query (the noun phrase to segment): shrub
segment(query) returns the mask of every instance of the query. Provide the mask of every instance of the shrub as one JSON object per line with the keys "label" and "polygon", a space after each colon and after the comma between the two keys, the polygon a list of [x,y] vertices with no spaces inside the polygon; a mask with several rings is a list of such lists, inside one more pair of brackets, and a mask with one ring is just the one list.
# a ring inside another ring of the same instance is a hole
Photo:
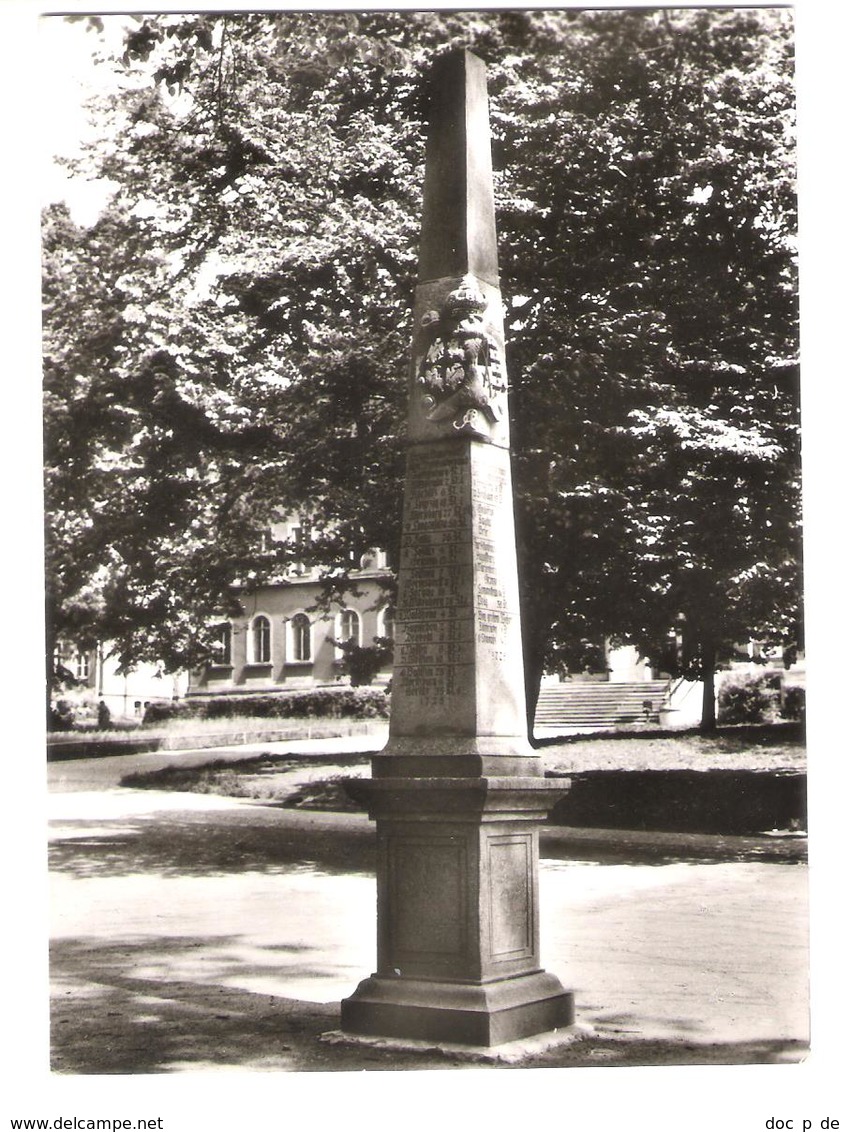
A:
{"label": "shrub", "polygon": [[50,706],[48,726],[50,731],[69,731],[73,729],[75,718],[72,705],[66,700],[61,699]]}
{"label": "shrub", "polygon": [[344,655],[340,664],[341,670],[348,676],[353,687],[366,686],[370,685],[379,672],[392,662],[393,652],[392,640],[376,637],[372,646],[360,646],[351,640],[334,642]]}
{"label": "shrub", "polygon": [[48,731],[92,730],[98,725],[99,711],[88,688],[81,693],[72,692],[66,697],[62,697],[51,703],[48,718]]}
{"label": "shrub", "polygon": [[154,701],[147,704],[142,721],[143,725],[158,725],[176,719],[188,718],[197,714],[192,704],[185,701]]}
{"label": "shrub", "polygon": [[780,687],[781,677],[778,672],[766,672],[757,674],[747,674],[728,676],[721,685],[718,695],[718,722],[731,724],[742,723],[763,723],[775,721],[779,716]]}
{"label": "shrub", "polygon": [[806,711],[806,689],[801,685],[786,686],[783,693],[781,714],[784,719],[795,720],[804,720]]}

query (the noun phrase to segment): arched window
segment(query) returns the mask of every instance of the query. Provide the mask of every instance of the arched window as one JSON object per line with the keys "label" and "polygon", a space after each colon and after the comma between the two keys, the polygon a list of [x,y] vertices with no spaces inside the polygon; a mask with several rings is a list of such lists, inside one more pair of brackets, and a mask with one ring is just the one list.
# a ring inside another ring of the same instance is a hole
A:
{"label": "arched window", "polygon": [[338,640],[342,642],[352,641],[355,645],[360,643],[360,618],[356,611],[349,609],[341,611],[339,617]]}
{"label": "arched window", "polygon": [[232,632],[230,623],[223,623],[217,630],[216,646],[214,655],[215,663],[224,666],[230,666],[232,663]]}
{"label": "arched window", "polygon": [[253,620],[251,628],[251,659],[253,663],[260,664],[271,663],[271,626],[268,618],[264,615],[259,615]]}
{"label": "arched window", "polygon": [[381,570],[386,569],[387,563],[387,559],[386,552],[380,548],[372,547],[367,549],[360,558],[359,563],[361,570]]}
{"label": "arched window", "polygon": [[393,605],[388,605],[378,612],[378,636],[393,640],[395,635],[395,611]]}
{"label": "arched window", "polygon": [[311,627],[309,619],[305,613],[296,613],[290,621],[291,645],[291,659],[298,662],[307,662],[311,660],[312,656]]}

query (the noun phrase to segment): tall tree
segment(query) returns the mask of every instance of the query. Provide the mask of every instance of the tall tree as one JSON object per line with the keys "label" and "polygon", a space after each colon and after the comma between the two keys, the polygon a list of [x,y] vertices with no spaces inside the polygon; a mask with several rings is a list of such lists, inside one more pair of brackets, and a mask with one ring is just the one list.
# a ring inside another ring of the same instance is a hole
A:
{"label": "tall tree", "polygon": [[[321,13],[145,18],[129,24],[118,92],[97,110],[107,128],[81,167],[116,183],[115,204],[89,232],[54,210],[46,230],[48,361],[48,497],[54,511],[48,572],[55,591],[54,625],[119,636],[125,658],[158,652],[176,666],[204,647],[199,614],[225,599],[230,578],[259,579],[288,555],[284,545],[258,556],[257,530],[281,511],[304,509],[322,538],[313,547],[334,585],[353,549],[397,543],[406,364],[423,152],[421,73],[437,51],[462,44],[489,61],[503,289],[509,301],[512,408],[531,705],[542,667],[580,665],[603,635],[636,642],[654,656],[676,615],[685,614],[690,654],[706,676],[733,643],[756,635],[789,642],[798,617],[799,589],[791,24],[783,10]],[[74,435],[76,481],[61,447]],[[56,262],[63,262],[71,290],[56,285]]]}
{"label": "tall tree", "polygon": [[[527,603],[535,630],[530,637],[532,696],[542,662],[575,663],[600,634],[636,642],[656,660],[675,615],[684,614],[688,647],[678,669],[710,683],[716,665],[753,634],[787,647],[797,636],[800,592],[796,285],[794,273],[793,87],[790,23],[784,12],[733,11],[593,13],[573,24],[576,50],[568,56],[539,45],[526,69],[546,73],[552,98],[541,100],[528,128],[506,88],[503,125],[515,210],[541,251],[508,262],[520,303],[515,337],[517,443]],[[547,138],[552,161],[542,171],[530,158]],[[706,695],[704,725],[713,724],[713,695]]]}
{"label": "tall tree", "polygon": [[[257,541],[258,523],[243,507],[256,453],[268,451],[275,434],[268,422],[249,420],[229,390],[229,380],[210,363],[201,370],[207,344],[190,304],[181,311],[167,262],[150,252],[145,225],[112,207],[88,230],[75,226],[62,205],[47,211],[44,229],[44,335],[48,657],[59,637],[114,641],[121,662],[156,658],[171,669],[193,661],[211,591],[224,597],[237,571],[252,563],[251,545]],[[193,362],[181,366],[168,345],[179,337]]]}

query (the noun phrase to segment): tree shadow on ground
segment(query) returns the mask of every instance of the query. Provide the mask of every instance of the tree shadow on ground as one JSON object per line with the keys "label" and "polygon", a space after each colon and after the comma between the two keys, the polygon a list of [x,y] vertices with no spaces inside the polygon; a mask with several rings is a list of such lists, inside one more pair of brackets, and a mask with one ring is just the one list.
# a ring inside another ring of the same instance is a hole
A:
{"label": "tree shadow on ground", "polygon": [[806,837],[736,836],[716,834],[661,833],[624,829],[576,829],[560,826],[543,828],[540,833],[540,854],[542,859],[572,863],[589,863],[602,865],[662,866],[674,864],[704,864],[756,862],[783,864],[805,864],[808,856],[808,843]]}
{"label": "tree shadow on ground", "polygon": [[525,1059],[517,1068],[561,1068],[598,1066],[623,1067],[690,1065],[795,1064],[805,1059],[808,1053],[808,1045],[802,1041],[758,1040],[738,1042],[708,1043],[684,1040],[655,1040],[649,1039],[627,1040],[591,1037],[559,1049]]}
{"label": "tree shadow on ground", "polygon": [[[750,1064],[795,1062],[803,1059],[808,1049],[803,1042],[762,1040],[711,1044],[685,1040],[643,1040],[632,1035],[586,1034],[573,1042],[505,1064],[488,1053],[424,1048],[406,1050],[385,1046],[322,1040],[340,1029],[339,1002],[319,1003],[221,985],[229,970],[227,963],[210,972],[200,961],[193,977],[186,977],[195,953],[208,949],[225,950],[236,937],[170,937],[110,941],[79,939],[61,941],[53,947],[54,992],[51,1011],[52,1070],[62,1074],[152,1074],[221,1069],[285,1072],[491,1068],[547,1068],[695,1064]],[[247,973],[268,973],[268,968],[248,967]],[[244,977],[247,965],[239,959],[238,969]]]}
{"label": "tree shadow on ground", "polygon": [[[144,873],[166,877],[223,875],[247,872],[278,873],[300,868],[326,875],[375,874],[375,828],[365,817],[286,810],[268,806],[247,804],[232,810],[155,811],[144,815],[122,816],[119,821],[65,820],[50,824],[59,834],[49,847],[49,869],[80,879],[113,877]],[[806,840],[677,834],[651,834],[627,830],[575,830],[551,827],[541,831],[541,855],[547,859],[603,864],[664,865],[678,862],[761,861],[796,864],[806,859]]]}
{"label": "tree shadow on ground", "polygon": [[375,861],[374,831],[364,818],[362,823],[330,830],[328,822],[310,820],[312,815],[285,816],[269,807],[248,807],[232,811],[163,811],[141,816],[122,817],[120,822],[66,821],[54,823],[63,833],[49,847],[49,870],[80,878],[101,878],[143,873],[168,877],[217,875],[252,871],[270,874],[302,867],[330,875],[361,873],[374,875]]}
{"label": "tree shadow on ground", "polygon": [[[246,964],[243,958],[227,960],[227,945],[239,946],[237,937],[202,937],[130,938],[113,941],[81,938],[61,941],[51,947],[53,990],[51,1009],[51,1066],[54,1072],[76,1074],[144,1074],[227,1067],[274,1071],[352,1069],[367,1068],[386,1060],[386,1054],[362,1049],[352,1065],[350,1056],[320,1042],[321,1034],[340,1028],[339,1002],[316,1003],[224,985],[231,975],[269,977],[269,967]],[[286,965],[286,977],[320,976],[323,972],[308,962]],[[423,1068],[445,1067],[445,1061],[434,1053]],[[277,946],[273,951],[309,952],[311,948]],[[219,960],[209,962],[211,951]]]}

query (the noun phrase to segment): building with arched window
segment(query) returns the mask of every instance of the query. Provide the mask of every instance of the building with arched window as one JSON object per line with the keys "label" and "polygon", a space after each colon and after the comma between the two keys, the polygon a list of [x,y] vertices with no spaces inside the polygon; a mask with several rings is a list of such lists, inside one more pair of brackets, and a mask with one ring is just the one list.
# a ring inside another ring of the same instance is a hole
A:
{"label": "building with arched window", "polygon": [[312,632],[312,625],[309,617],[304,611],[299,611],[288,620],[290,639],[290,660],[294,663],[301,663],[305,664],[312,663],[313,657]]}
{"label": "building with arched window", "polygon": [[389,604],[379,609],[377,618],[378,632],[378,637],[384,639],[393,640],[395,635],[395,610],[393,605]]}
{"label": "building with arched window", "polygon": [[257,614],[251,621],[249,631],[249,648],[248,663],[259,665],[266,665],[271,663],[272,652],[271,641],[271,621],[265,614]]}
{"label": "building with arched window", "polygon": [[[350,642],[361,647],[370,647],[375,641],[393,637],[394,621],[389,584],[392,578],[384,552],[372,548],[361,557],[359,568],[351,571],[352,589],[345,596],[345,605],[322,610],[319,603],[322,589],[317,570],[311,569],[306,552],[304,561],[295,562],[284,578],[239,594],[240,613],[223,626],[220,655],[202,670],[190,675],[189,696],[213,695],[331,684],[345,681],[343,642]],[[303,530],[296,525],[286,529],[285,536],[298,543],[307,541]],[[375,679],[375,684],[387,684],[392,674],[389,660]]]}
{"label": "building with arched window", "polygon": [[361,620],[357,611],[347,607],[337,615],[335,638],[339,644],[346,643],[361,645]]}

